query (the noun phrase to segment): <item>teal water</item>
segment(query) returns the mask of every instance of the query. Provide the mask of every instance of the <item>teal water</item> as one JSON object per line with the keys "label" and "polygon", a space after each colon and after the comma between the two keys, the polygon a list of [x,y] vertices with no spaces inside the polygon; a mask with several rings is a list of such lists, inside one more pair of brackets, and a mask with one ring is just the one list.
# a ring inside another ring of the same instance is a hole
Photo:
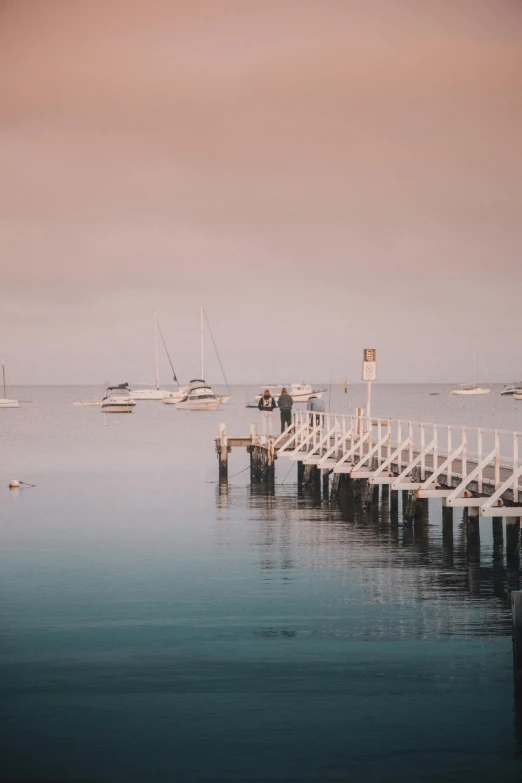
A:
{"label": "teal water", "polygon": [[[254,413],[244,409],[244,392],[237,392],[228,409],[214,414],[185,414],[155,403],[142,403],[133,415],[103,418],[96,408],[72,408],[78,389],[32,389],[33,404],[2,413],[0,597],[0,717],[2,729],[2,780],[190,781],[351,780],[520,780],[522,726],[513,696],[509,591],[520,586],[519,558],[505,556],[505,532],[481,521],[480,542],[469,538],[463,521],[455,516],[453,535],[443,534],[439,503],[431,503],[429,523],[414,528],[390,523],[386,502],[372,515],[330,508],[311,494],[299,495],[288,461],[278,463],[275,496],[250,489],[247,472],[234,477],[226,494],[215,485],[217,469],[212,442],[219,420],[227,420],[231,434],[245,432]],[[387,411],[443,404],[420,387],[390,390]],[[477,424],[490,415],[491,401],[466,412]],[[522,427],[505,400],[501,426]],[[11,493],[5,484],[15,477],[38,485]],[[247,466],[244,453],[232,455],[231,475]],[[445,412],[459,419],[460,407]]]}

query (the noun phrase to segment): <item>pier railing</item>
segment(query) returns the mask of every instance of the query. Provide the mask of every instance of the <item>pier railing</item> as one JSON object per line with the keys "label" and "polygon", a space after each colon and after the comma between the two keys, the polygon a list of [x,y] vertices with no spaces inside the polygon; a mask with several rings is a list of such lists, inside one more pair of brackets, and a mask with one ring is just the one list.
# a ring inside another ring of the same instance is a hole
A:
{"label": "pier railing", "polygon": [[481,516],[522,516],[522,506],[517,505],[522,498],[522,432],[468,427],[417,421],[304,411],[298,410],[293,415],[292,424],[273,444],[280,455],[338,473],[345,473],[356,479],[366,479],[372,484],[389,484],[392,490],[414,490],[421,498],[444,497],[448,506],[478,507]]}

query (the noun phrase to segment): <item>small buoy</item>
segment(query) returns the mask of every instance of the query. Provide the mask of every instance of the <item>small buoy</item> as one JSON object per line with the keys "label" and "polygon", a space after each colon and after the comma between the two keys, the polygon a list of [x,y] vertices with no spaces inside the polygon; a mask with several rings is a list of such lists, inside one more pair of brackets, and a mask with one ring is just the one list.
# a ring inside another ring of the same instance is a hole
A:
{"label": "small buoy", "polygon": [[19,488],[20,484],[18,480],[13,480],[9,482],[9,487],[10,489]]}

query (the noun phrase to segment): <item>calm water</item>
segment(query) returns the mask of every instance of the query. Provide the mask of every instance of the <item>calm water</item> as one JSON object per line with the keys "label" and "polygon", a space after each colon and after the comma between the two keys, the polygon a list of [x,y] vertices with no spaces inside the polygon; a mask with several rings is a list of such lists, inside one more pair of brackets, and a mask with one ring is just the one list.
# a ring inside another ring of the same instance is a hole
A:
{"label": "calm water", "polygon": [[[222,412],[190,414],[157,403],[140,403],[132,416],[102,416],[98,408],[73,408],[72,400],[96,398],[99,389],[49,388],[11,389],[12,396],[34,401],[16,410],[0,411],[0,617],[3,631],[0,652],[0,715],[3,747],[1,779],[132,781],[413,780],[519,781],[522,776],[522,722],[513,703],[509,589],[519,587],[519,561],[506,555],[498,527],[493,537],[491,521],[481,522],[481,542],[469,541],[460,519],[456,516],[453,536],[443,536],[439,502],[431,503],[429,523],[413,529],[390,523],[385,505],[370,517],[330,510],[308,494],[298,498],[295,473],[286,459],[278,462],[275,497],[250,490],[247,471],[231,479],[228,494],[219,493],[213,442],[219,421],[226,420],[230,434],[245,434],[257,412],[244,408],[247,391],[240,388]],[[522,405],[498,395],[468,400],[427,394],[434,388],[375,385],[374,414],[522,430]],[[334,388],[332,410],[347,410],[365,402],[362,386],[346,395]],[[11,493],[5,487],[12,477],[38,486]],[[245,452],[231,455],[231,475],[247,466]]]}

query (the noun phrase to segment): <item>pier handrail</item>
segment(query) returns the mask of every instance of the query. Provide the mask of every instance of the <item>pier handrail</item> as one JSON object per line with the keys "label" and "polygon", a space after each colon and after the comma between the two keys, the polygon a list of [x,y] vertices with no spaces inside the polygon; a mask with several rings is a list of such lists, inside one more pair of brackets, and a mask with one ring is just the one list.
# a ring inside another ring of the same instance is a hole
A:
{"label": "pier handrail", "polygon": [[[372,476],[377,484],[389,479],[381,475],[380,467],[395,464],[395,488],[419,489],[423,497],[450,496],[449,503],[456,502],[462,505],[471,494],[467,486],[473,484],[476,499],[468,505],[478,505],[476,494],[494,491],[496,501],[503,502],[500,495],[509,496],[514,503],[518,503],[522,487],[522,479],[520,455],[522,451],[522,432],[499,429],[384,417],[296,410],[293,414],[292,425],[294,434],[292,454],[302,454],[305,461],[308,454],[314,455],[309,459],[322,467],[332,467],[334,473],[354,472],[354,479],[357,475]],[[436,481],[426,482],[435,473],[438,478],[443,472],[448,485],[452,488],[451,493],[442,491]],[[371,451],[371,461],[376,463],[375,469],[369,472],[369,464],[357,474],[357,466],[368,462]],[[490,504],[485,503],[482,512],[498,514]],[[420,474],[414,481],[410,475],[414,470]],[[392,452],[397,454],[392,461]]]}

